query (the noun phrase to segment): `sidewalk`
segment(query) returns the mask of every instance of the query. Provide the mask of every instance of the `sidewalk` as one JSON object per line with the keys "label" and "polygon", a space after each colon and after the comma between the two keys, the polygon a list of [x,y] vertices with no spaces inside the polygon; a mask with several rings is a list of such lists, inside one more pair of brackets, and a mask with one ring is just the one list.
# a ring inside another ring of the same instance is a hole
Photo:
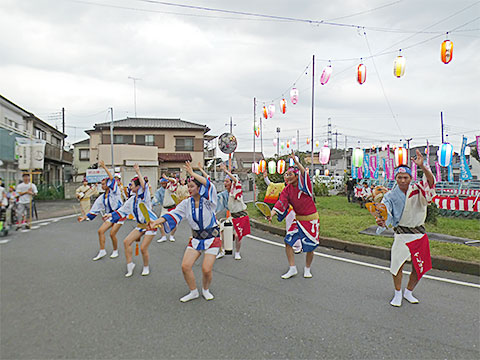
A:
{"label": "sidewalk", "polygon": [[[37,201],[35,202],[38,216],[38,220],[42,220],[50,218],[71,215],[76,213],[80,213],[80,206],[79,201],[75,199],[69,200],[49,200]],[[77,210],[74,210],[74,205]],[[34,220],[37,220],[34,215]]]}

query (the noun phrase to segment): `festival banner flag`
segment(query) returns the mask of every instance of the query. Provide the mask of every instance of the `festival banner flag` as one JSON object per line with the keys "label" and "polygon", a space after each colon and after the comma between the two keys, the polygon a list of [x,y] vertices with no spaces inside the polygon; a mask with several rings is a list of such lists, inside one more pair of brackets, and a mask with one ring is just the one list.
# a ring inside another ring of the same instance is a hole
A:
{"label": "festival banner flag", "polygon": [[364,154],[363,169],[363,176],[366,180],[367,179],[370,177],[369,162],[369,154],[365,152]]}
{"label": "festival banner flag", "polygon": [[392,158],[389,159],[390,165],[390,179],[388,180],[393,180],[395,179],[394,170],[395,168],[394,163],[394,159]]}
{"label": "festival banner flag", "polygon": [[476,136],[476,141],[477,151],[477,155],[480,156],[480,136]]}
{"label": "festival banner flag", "polygon": [[452,182],[454,181],[453,176],[453,171],[452,162],[451,162],[448,167],[447,170],[448,168],[448,182]]}
{"label": "festival banner flag", "polygon": [[427,139],[426,154],[424,161],[425,166],[429,167],[430,165],[430,154],[429,143]]}
{"label": "festival banner flag", "polygon": [[358,177],[357,173],[357,169],[356,167],[352,165],[351,173],[352,179],[357,179]]}
{"label": "festival banner flag", "polygon": [[377,161],[377,156],[371,156],[370,159],[370,165],[369,163],[370,169],[370,177],[371,179],[375,179],[378,178]]}
{"label": "festival banner flag", "polygon": [[376,149],[375,164],[374,179],[378,179],[379,173],[379,148],[377,147]]}
{"label": "festival banner flag", "polygon": [[388,172],[387,165],[385,157],[383,160],[382,158],[383,165],[384,175],[385,179],[388,179]]}
{"label": "festival banner flag", "polygon": [[358,171],[357,176],[358,179],[363,179],[363,174],[362,167],[360,167],[356,170]]}
{"label": "festival banner flag", "polygon": [[463,138],[460,157],[460,179],[463,180],[468,180],[472,179],[472,175],[468,165],[467,160],[465,154],[465,149],[467,145],[467,138],[464,136]]}
{"label": "festival banner flag", "polygon": [[438,161],[435,161],[436,175],[436,182],[440,182],[441,180],[441,172],[440,165]]}
{"label": "festival banner flag", "polygon": [[413,160],[411,164],[412,180],[415,181],[417,180],[417,166],[415,162]]}

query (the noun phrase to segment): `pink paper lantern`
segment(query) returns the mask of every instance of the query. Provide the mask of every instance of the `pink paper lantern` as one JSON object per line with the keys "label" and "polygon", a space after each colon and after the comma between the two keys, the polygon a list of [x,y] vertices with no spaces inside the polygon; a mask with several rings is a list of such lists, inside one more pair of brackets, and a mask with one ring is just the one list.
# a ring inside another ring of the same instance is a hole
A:
{"label": "pink paper lantern", "polygon": [[328,163],[329,162],[330,154],[330,148],[329,150],[328,146],[324,146],[320,149],[319,156],[319,160],[320,164],[324,165]]}
{"label": "pink paper lantern", "polygon": [[320,79],[320,83],[323,85],[327,84],[331,76],[333,70],[331,65],[327,65],[323,70]]}
{"label": "pink paper lantern", "polygon": [[286,164],[285,160],[281,159],[279,161],[278,159],[277,166],[277,171],[279,174],[283,174],[285,171]]}
{"label": "pink paper lantern", "polygon": [[295,146],[297,142],[295,137],[293,137],[291,141],[291,143],[294,147]]}
{"label": "pink paper lantern", "polygon": [[285,99],[282,99],[280,102],[280,112],[281,110],[282,114],[285,114],[286,112],[286,105],[287,103]]}
{"label": "pink paper lantern", "polygon": [[274,116],[275,112],[275,106],[274,104],[270,104],[268,107],[268,114],[269,118],[272,118]]}
{"label": "pink paper lantern", "polygon": [[277,146],[277,139],[273,139],[273,146]]}
{"label": "pink paper lantern", "polygon": [[290,92],[290,98],[293,105],[297,104],[299,95],[299,93],[298,89],[294,88],[292,88]]}
{"label": "pink paper lantern", "polygon": [[252,163],[252,173],[254,173],[258,175],[259,173],[259,164],[257,162],[253,162],[255,163]]}

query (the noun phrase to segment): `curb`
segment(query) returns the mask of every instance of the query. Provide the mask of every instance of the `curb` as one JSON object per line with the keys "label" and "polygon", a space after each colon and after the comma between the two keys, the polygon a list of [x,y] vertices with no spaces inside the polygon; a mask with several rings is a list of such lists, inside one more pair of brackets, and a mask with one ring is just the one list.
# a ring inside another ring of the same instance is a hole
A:
{"label": "curb", "polygon": [[[371,245],[351,242],[334,238],[320,237],[320,246],[331,248],[363,255],[370,256],[386,260],[390,260],[390,249],[382,247]],[[440,256],[432,256],[432,267],[439,270],[444,270],[479,276],[480,276],[480,264],[473,262],[458,260]],[[255,228],[275,234],[283,237],[287,233],[284,229],[269,225],[250,218],[251,225]]]}

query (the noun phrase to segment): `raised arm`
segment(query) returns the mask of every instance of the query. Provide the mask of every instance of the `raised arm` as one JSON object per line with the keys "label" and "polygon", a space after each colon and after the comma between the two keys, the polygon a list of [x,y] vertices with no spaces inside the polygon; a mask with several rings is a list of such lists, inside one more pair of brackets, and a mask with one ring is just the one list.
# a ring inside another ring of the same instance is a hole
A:
{"label": "raised arm", "polygon": [[300,162],[298,158],[298,161],[293,151],[292,152],[290,155],[290,158],[293,159],[293,160],[295,164],[299,169],[300,172],[303,177],[305,173],[305,168],[303,166]]}
{"label": "raised arm", "polygon": [[422,170],[426,177],[429,185],[431,187],[433,187],[434,183],[435,183],[434,176],[429,167],[424,165],[424,160],[423,156],[417,148],[416,152],[416,156],[415,158],[411,158],[418,167]]}
{"label": "raised arm", "polygon": [[185,165],[185,169],[188,174],[200,182],[201,184],[206,185],[207,183],[207,179],[200,175],[194,172],[190,162],[186,160]]}
{"label": "raised arm", "polygon": [[113,176],[108,169],[105,164],[103,160],[100,160],[99,162],[99,166],[105,170],[110,180],[113,180],[114,177]]}
{"label": "raised arm", "polygon": [[209,176],[205,171],[203,168],[202,163],[200,162],[198,162],[198,168],[199,170],[205,178],[209,178]]}
{"label": "raised arm", "polygon": [[234,177],[232,173],[229,171],[228,170],[225,164],[223,162],[220,166],[223,171],[228,175],[233,183],[236,184],[238,180]]}
{"label": "raised arm", "polygon": [[136,162],[133,167],[138,177],[140,182],[140,187],[141,185],[142,189],[145,189],[145,181],[140,171],[139,165]]}

